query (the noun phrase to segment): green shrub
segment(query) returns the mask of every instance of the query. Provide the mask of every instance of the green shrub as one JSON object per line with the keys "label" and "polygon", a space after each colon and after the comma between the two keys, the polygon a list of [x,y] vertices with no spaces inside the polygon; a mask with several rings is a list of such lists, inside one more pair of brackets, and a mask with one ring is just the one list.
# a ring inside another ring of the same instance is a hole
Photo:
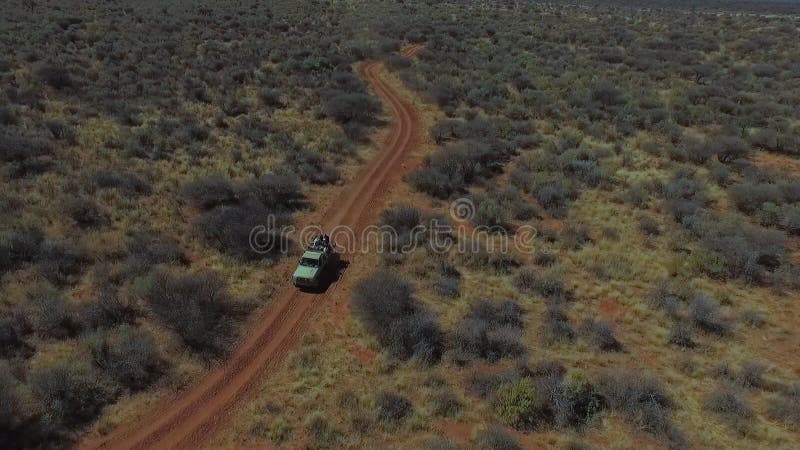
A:
{"label": "green shrub", "polygon": [[604,406],[603,400],[596,391],[594,386],[583,376],[577,375],[564,380],[560,372],[534,373],[527,377],[501,385],[495,396],[494,406],[498,417],[505,423],[521,430],[540,429],[545,426],[555,426],[559,428],[570,427],[578,428],[587,424]]}
{"label": "green shrub", "polygon": [[524,378],[517,381],[506,384],[500,387],[496,395],[494,405],[496,413],[503,422],[516,428],[523,429],[528,428],[536,424],[538,416],[544,415],[546,406],[543,403],[543,399],[538,398],[537,394],[530,379]]}

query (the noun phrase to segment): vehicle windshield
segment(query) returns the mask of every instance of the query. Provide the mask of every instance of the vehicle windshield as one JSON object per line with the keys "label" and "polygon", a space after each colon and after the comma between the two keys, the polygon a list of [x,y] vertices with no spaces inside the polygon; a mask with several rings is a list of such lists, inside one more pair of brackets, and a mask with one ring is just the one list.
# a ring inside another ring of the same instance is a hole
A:
{"label": "vehicle windshield", "polygon": [[308,267],[317,267],[318,265],[318,260],[313,259],[309,258],[301,258],[300,263],[300,265]]}

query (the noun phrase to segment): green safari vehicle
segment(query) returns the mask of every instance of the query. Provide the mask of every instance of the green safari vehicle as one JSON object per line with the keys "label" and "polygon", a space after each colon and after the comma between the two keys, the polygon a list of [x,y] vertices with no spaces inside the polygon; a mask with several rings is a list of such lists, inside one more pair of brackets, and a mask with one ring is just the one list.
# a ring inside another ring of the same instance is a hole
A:
{"label": "green safari vehicle", "polygon": [[323,235],[316,238],[308,247],[301,257],[298,266],[293,274],[293,284],[298,287],[305,288],[314,288],[319,286],[325,271],[330,267],[335,266],[338,260],[338,256],[333,249],[327,237]]}

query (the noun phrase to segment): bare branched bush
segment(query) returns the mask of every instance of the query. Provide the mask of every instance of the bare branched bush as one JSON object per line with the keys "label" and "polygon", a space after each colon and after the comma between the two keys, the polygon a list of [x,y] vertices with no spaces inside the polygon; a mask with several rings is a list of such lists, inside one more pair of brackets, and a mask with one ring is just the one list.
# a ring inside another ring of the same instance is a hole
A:
{"label": "bare branched bush", "polygon": [[515,285],[521,292],[528,293],[535,293],[551,300],[564,300],[569,299],[570,295],[569,290],[564,285],[559,273],[551,271],[540,273],[531,269],[523,268],[518,273],[514,281]]}
{"label": "bare branched bush", "polygon": [[413,413],[413,404],[405,397],[395,392],[383,391],[376,396],[375,403],[377,421],[384,424],[394,425],[400,423]]}
{"label": "bare branched bush", "polygon": [[575,338],[576,333],[564,309],[563,305],[556,303],[550,303],[544,315],[543,335],[546,342],[551,345],[560,342],[570,342]]}
{"label": "bare branched bush", "polygon": [[715,388],[709,396],[707,400],[707,406],[708,410],[717,414],[726,420],[738,426],[752,418],[754,414],[744,394],[732,386],[724,384]]}
{"label": "bare branched bush", "polygon": [[483,450],[522,450],[522,448],[512,436],[500,427],[495,425],[491,425],[477,432],[474,441],[476,448]]}
{"label": "bare branched bush", "polygon": [[800,424],[800,383],[795,383],[790,387],[785,395],[773,395],[768,401],[767,413],[770,418],[795,426]]}
{"label": "bare branched bush", "polygon": [[183,195],[190,201],[192,205],[199,209],[208,210],[220,205],[230,204],[237,201],[237,193],[233,184],[221,175],[210,175],[187,184],[183,189]]}
{"label": "bare branched bush", "polygon": [[81,305],[80,313],[82,320],[87,328],[92,329],[104,328],[105,327],[111,328],[119,325],[128,324],[132,324],[137,318],[141,316],[142,312],[133,299],[120,297],[119,293],[109,287],[105,286],[100,288],[98,293],[89,301]]}
{"label": "bare branched bush", "polygon": [[160,377],[164,372],[166,364],[158,349],[152,336],[141,330],[125,325],[113,333],[101,337],[92,349],[94,364],[112,379],[129,390],[136,391],[146,388]]}
{"label": "bare branched bush", "polygon": [[185,344],[201,356],[212,358],[224,355],[235,337],[235,327],[241,321],[243,313],[247,310],[244,305],[230,296],[223,280],[216,274],[211,272],[180,275],[172,275],[166,272],[159,272],[153,276],[147,300],[154,313],[163,321],[166,326],[174,330]]}
{"label": "bare branched bush", "polygon": [[522,329],[521,309],[517,303],[511,300],[499,301],[482,300],[473,306],[472,310],[457,326],[450,337],[450,345],[453,350],[453,357],[458,361],[465,362],[477,358],[493,361],[501,358],[518,356],[524,352],[524,347],[520,340]]}
{"label": "bare branched bush", "polygon": [[110,390],[91,371],[87,365],[78,360],[57,361],[35,368],[30,375],[30,383],[34,394],[44,406],[49,413],[45,420],[47,426],[56,428],[61,433],[65,433],[71,428],[85,424],[97,417],[103,406],[112,398]]}
{"label": "bare branched bush", "polygon": [[732,330],[732,325],[722,314],[719,310],[718,304],[712,299],[706,295],[700,294],[696,294],[692,300],[690,306],[690,312],[693,323],[699,328],[704,331],[718,335],[723,336],[731,334]]}
{"label": "bare branched bush", "polygon": [[116,189],[128,196],[141,195],[149,195],[152,190],[151,184],[133,172],[108,170],[99,170],[91,177],[90,183],[94,189]]}
{"label": "bare branched bush", "polygon": [[35,290],[31,295],[27,303],[21,306],[20,315],[33,332],[41,338],[61,339],[77,335],[83,327],[76,308],[61,292],[49,287],[42,287]]}
{"label": "bare branched bush", "polygon": [[68,216],[74,220],[77,225],[83,228],[90,228],[102,226],[108,223],[109,219],[106,212],[102,210],[98,204],[93,200],[87,197],[69,196],[63,201],[64,211]]}
{"label": "bare branched bush", "polygon": [[602,320],[589,318],[581,324],[580,333],[592,342],[592,344],[602,351],[616,352],[622,350],[622,344],[616,339],[613,329],[609,323]]}
{"label": "bare branched bush", "polygon": [[435,317],[413,299],[413,287],[394,272],[387,269],[383,269],[373,273],[360,281],[354,288],[351,301],[354,312],[365,327],[392,356],[402,359],[412,358],[427,363],[436,363],[441,355],[443,345],[442,333]]}

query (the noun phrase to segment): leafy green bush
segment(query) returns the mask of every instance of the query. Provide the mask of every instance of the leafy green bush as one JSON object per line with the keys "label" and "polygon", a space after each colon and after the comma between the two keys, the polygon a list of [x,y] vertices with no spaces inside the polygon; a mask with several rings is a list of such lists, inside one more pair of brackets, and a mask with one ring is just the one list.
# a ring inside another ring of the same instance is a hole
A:
{"label": "leafy green bush", "polygon": [[495,410],[499,418],[505,423],[520,429],[528,428],[534,425],[539,417],[546,414],[544,400],[536,397],[538,396],[530,379],[524,378],[517,381],[509,383],[503,386],[498,390],[494,404]]}
{"label": "leafy green bush", "polygon": [[563,379],[561,374],[555,373],[538,374],[502,385],[497,391],[494,404],[497,415],[505,423],[521,430],[540,429],[545,426],[555,426],[559,428],[585,426],[604,406],[603,401],[591,383],[583,377],[579,375]]}

